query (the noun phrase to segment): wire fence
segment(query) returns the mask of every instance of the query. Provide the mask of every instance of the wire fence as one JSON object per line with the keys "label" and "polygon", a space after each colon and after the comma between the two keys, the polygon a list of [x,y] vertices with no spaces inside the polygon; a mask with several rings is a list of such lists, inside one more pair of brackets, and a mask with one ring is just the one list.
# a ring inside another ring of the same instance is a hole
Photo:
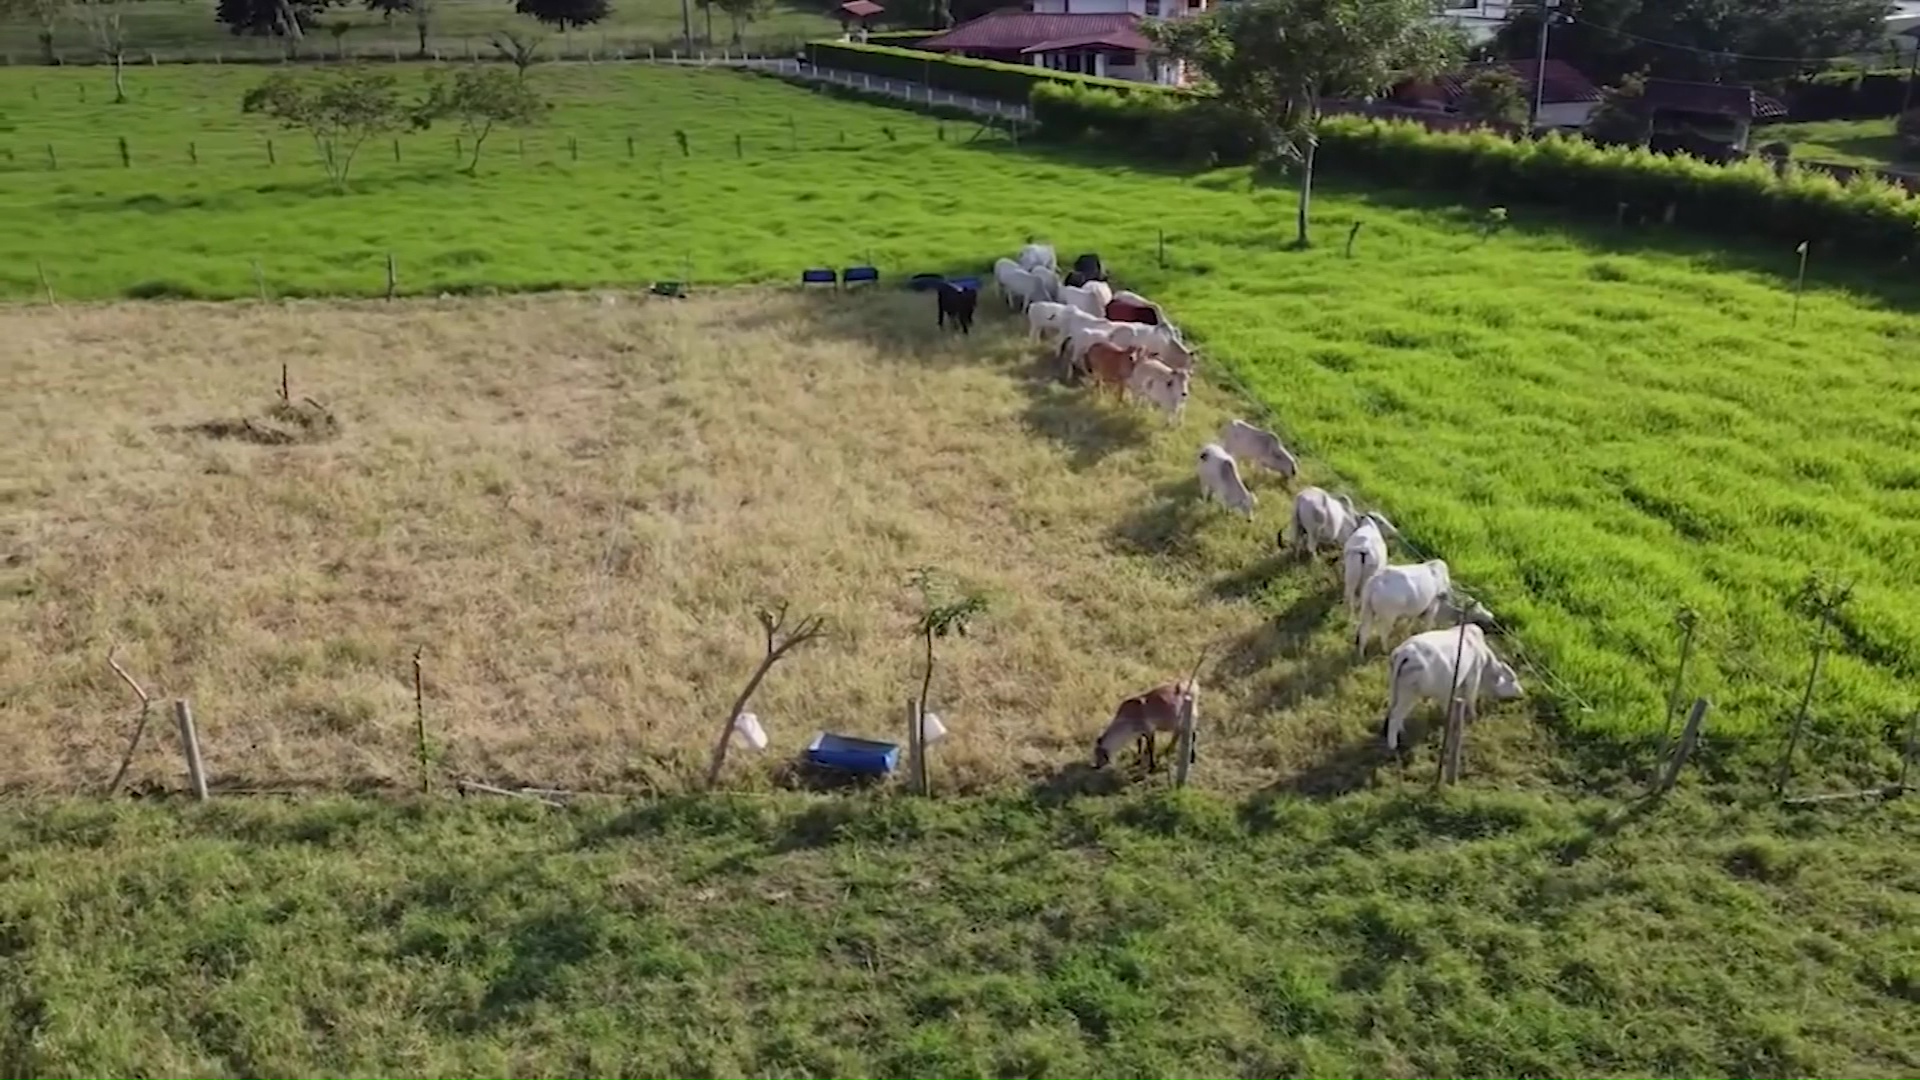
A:
{"label": "wire fence", "polygon": [[[122,56],[127,66],[217,64],[262,65],[355,62],[435,62],[504,60],[492,32],[453,35],[431,34],[423,45],[410,34],[390,33],[373,42],[351,33],[337,39],[316,31],[290,47],[284,39],[241,36],[206,44],[143,46],[136,37]],[[808,40],[818,40],[823,34],[747,34],[739,41],[707,41],[697,37],[690,43],[678,35],[580,31],[569,35],[543,38],[538,50],[541,61],[610,62],[647,60],[722,63],[746,57],[796,57]],[[0,50],[0,67],[70,67],[109,66],[112,59],[91,46],[59,49],[51,60],[30,44],[14,43]]]}

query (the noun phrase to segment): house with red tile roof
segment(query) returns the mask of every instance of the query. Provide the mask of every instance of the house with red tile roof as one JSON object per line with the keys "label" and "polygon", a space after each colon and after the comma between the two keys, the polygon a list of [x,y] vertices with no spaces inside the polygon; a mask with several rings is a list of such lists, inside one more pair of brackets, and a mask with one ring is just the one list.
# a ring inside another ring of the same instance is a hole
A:
{"label": "house with red tile roof", "polygon": [[[1057,71],[1179,86],[1185,76],[1180,64],[1158,53],[1140,27],[1150,17],[1182,17],[1203,12],[1210,0],[1035,0],[1036,10],[1000,9],[957,26],[943,34],[917,42],[915,48],[1013,64],[1028,64]],[[1177,7],[1178,15],[1160,15]],[[1127,3],[1140,10],[1125,9]],[[1145,12],[1150,5],[1155,15]]]}
{"label": "house with red tile roof", "polygon": [[1544,67],[1544,87],[1538,86],[1543,66],[1532,60],[1499,61],[1473,65],[1426,80],[1402,85],[1393,94],[1395,102],[1453,113],[1458,111],[1467,86],[1474,78],[1490,70],[1503,70],[1512,74],[1519,80],[1530,105],[1537,88],[1541,91],[1540,128],[1583,129],[1603,98],[1600,90],[1578,69],[1560,59],[1548,59]]}

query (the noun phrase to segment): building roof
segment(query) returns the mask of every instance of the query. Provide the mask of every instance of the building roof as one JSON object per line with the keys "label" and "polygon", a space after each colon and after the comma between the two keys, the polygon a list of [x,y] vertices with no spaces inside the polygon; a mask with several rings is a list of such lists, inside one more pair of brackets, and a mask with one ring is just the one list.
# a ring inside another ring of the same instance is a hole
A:
{"label": "building roof", "polygon": [[1141,17],[1131,13],[1036,13],[1013,9],[999,9],[957,26],[943,34],[917,42],[914,48],[930,51],[974,50],[1016,52],[1055,42],[1096,40],[1122,32],[1130,33],[1141,42],[1126,48],[1146,48],[1145,38],[1137,32]]}
{"label": "building roof", "polygon": [[1088,34],[1045,41],[1020,50],[1023,55],[1076,49],[1081,50],[1107,50],[1127,52],[1144,52],[1153,50],[1153,43],[1138,31],[1130,28],[1123,27],[1118,29],[1098,34]]}
{"label": "building roof", "polygon": [[[1549,59],[1545,65],[1545,79],[1542,98],[1543,104],[1565,104],[1597,102],[1603,99],[1599,89],[1578,69],[1563,60]],[[1456,100],[1464,93],[1466,85],[1477,76],[1491,70],[1507,70],[1528,86],[1530,99],[1540,66],[1535,60],[1514,60],[1472,65],[1462,70],[1442,74],[1434,80],[1439,90],[1450,102]]]}
{"label": "building roof", "polygon": [[1648,77],[1645,81],[1645,89],[1642,106],[1651,111],[1681,111],[1752,119],[1785,116],[1787,110],[1782,103],[1747,86],[1694,82]]}
{"label": "building roof", "polygon": [[838,6],[839,10],[850,16],[858,18],[864,18],[879,14],[885,10],[881,5],[870,0],[847,0]]}

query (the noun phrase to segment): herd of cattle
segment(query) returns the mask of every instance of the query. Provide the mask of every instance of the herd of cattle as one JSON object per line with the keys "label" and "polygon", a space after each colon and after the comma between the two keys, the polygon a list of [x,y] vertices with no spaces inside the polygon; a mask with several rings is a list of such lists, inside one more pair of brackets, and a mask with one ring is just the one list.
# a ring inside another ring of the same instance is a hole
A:
{"label": "herd of cattle", "polygon": [[[1400,533],[1383,514],[1358,511],[1350,498],[1310,485],[1295,493],[1289,523],[1276,537],[1277,547],[1311,560],[1324,544],[1339,550],[1344,603],[1355,623],[1354,645],[1359,658],[1376,637],[1384,644],[1403,623],[1416,630],[1391,651],[1388,660],[1390,688],[1383,733],[1388,750],[1398,751],[1404,722],[1419,702],[1460,700],[1467,720],[1474,719],[1482,696],[1511,701],[1524,693],[1515,670],[1495,654],[1485,637],[1497,624],[1484,606],[1456,594],[1445,560],[1389,564],[1388,542]],[[1092,380],[1096,390],[1136,396],[1161,410],[1176,425],[1182,417],[1198,358],[1161,306],[1134,292],[1112,290],[1097,254],[1081,255],[1064,275],[1050,246],[1034,243],[994,264],[994,281],[1009,311],[1024,312],[1030,339],[1050,343],[1065,381]],[[1297,460],[1274,433],[1235,418],[1199,451],[1197,470],[1203,498],[1216,499],[1251,520],[1256,500],[1240,471],[1241,462],[1253,463],[1291,482],[1297,475]],[[1093,747],[1094,768],[1106,767],[1116,749],[1136,741],[1149,771],[1154,767],[1156,735],[1176,736],[1182,711],[1190,704],[1197,718],[1198,671],[1124,700]],[[969,333],[979,298],[975,290],[946,282],[938,288],[938,324]]]}

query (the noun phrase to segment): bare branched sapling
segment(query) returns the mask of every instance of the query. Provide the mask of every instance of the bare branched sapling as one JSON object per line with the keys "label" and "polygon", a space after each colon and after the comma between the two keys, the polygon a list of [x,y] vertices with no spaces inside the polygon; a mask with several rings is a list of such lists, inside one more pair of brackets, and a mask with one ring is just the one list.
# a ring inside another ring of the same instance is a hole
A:
{"label": "bare branched sapling", "polygon": [[129,687],[140,701],[141,708],[128,747],[121,763],[106,790],[106,795],[110,797],[119,789],[146,730],[150,716],[151,697],[127,672],[119,663],[114,654],[116,650],[110,649],[107,659],[110,667]]}
{"label": "bare branched sapling", "polygon": [[712,788],[717,782],[730,746],[735,724],[763,679],[776,664],[791,651],[825,635],[826,629],[824,617],[819,615],[807,615],[788,627],[789,604],[783,600],[775,608],[759,610],[756,615],[764,633],[764,654],[759,664],[731,707],[722,726],[711,759],[705,786]]}

